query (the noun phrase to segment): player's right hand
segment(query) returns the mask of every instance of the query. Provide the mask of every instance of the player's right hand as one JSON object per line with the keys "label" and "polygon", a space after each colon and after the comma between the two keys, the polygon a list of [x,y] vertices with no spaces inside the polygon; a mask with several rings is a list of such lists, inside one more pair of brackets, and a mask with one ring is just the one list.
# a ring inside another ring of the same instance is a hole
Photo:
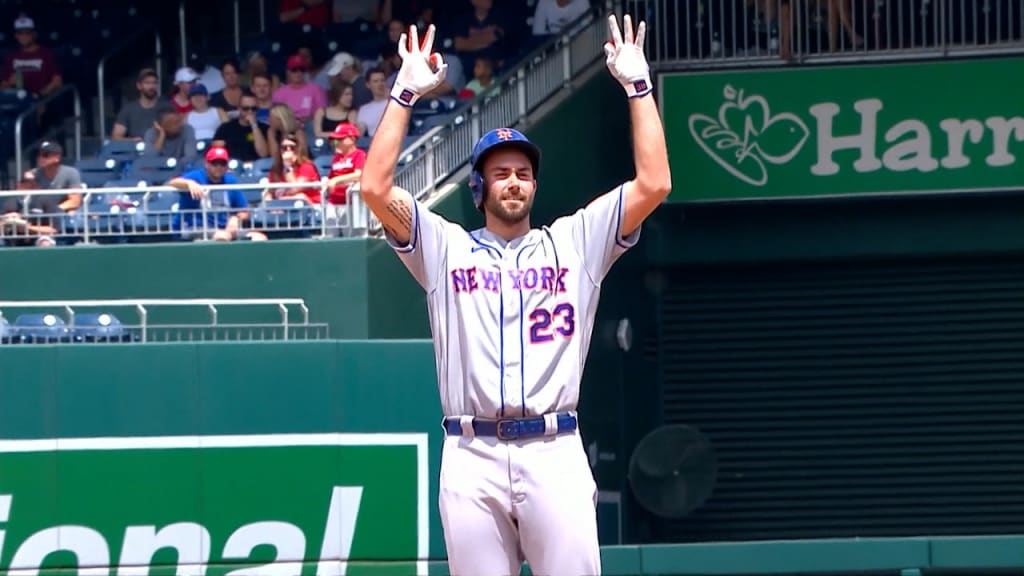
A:
{"label": "player's right hand", "polygon": [[403,33],[399,39],[398,52],[402,62],[391,92],[391,97],[402,106],[411,107],[421,97],[439,86],[445,79],[447,66],[440,53],[432,52],[436,28],[432,24],[428,26],[422,45],[419,40],[417,27],[411,24],[408,33]]}

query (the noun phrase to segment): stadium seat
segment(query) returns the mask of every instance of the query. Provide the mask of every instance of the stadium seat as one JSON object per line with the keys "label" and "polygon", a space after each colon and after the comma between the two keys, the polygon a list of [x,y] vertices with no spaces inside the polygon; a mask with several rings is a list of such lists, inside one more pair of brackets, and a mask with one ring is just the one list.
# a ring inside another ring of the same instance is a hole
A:
{"label": "stadium seat", "polygon": [[79,172],[81,176],[83,184],[90,188],[94,188],[103,186],[105,182],[119,178],[123,171],[123,165],[122,161],[116,158],[107,158],[93,157],[80,159],[74,166]]}
{"label": "stadium seat", "polygon": [[85,202],[84,210],[79,210],[65,215],[63,221],[63,230],[65,234],[73,237],[82,236],[88,231],[90,235],[90,240],[102,243],[108,243],[115,238],[119,237],[124,231],[122,209],[119,203],[113,202],[117,196],[113,193],[106,193],[91,191]]}
{"label": "stadium seat", "polygon": [[330,173],[333,157],[333,155],[326,155],[316,156],[313,160],[321,176],[326,176]]}
{"label": "stadium seat", "polygon": [[[258,205],[262,202],[262,198],[264,187],[260,186],[249,188],[242,189],[242,191],[251,207]],[[238,175],[239,184],[265,184],[267,180],[267,176],[251,172],[246,172]]]}
{"label": "stadium seat", "polygon": [[320,212],[308,203],[301,200],[271,200],[265,202],[252,211],[252,228],[264,233],[270,238],[303,238],[310,237],[315,230],[321,223]]}
{"label": "stadium seat", "polygon": [[183,163],[174,158],[146,156],[133,160],[128,168],[124,178],[128,180],[145,180],[157,186],[162,185],[172,178],[181,174],[184,170]]}
{"label": "stadium seat", "polygon": [[162,191],[151,193],[141,206],[126,219],[126,226],[132,234],[131,241],[150,241],[169,240],[177,236],[173,226],[174,213],[178,211],[179,192]]}
{"label": "stadium seat", "polygon": [[71,330],[71,337],[76,342],[129,342],[134,340],[133,336],[114,314],[104,313],[85,313],[75,315]]}
{"label": "stadium seat", "polygon": [[70,331],[63,319],[52,314],[33,313],[31,314],[22,314],[17,317],[13,326],[15,331],[11,342],[24,344],[37,343],[65,343],[71,341]]}
{"label": "stadium seat", "polygon": [[141,156],[145,149],[144,143],[140,141],[122,140],[107,140],[102,144],[99,154],[99,158],[114,158],[123,161],[131,161]]}

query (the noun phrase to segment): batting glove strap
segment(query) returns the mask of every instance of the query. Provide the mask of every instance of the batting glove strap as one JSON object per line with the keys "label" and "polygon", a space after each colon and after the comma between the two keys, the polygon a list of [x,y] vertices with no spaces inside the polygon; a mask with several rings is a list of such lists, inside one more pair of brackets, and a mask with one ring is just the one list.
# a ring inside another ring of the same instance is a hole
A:
{"label": "batting glove strap", "polygon": [[648,76],[629,82],[623,82],[623,86],[629,98],[635,98],[644,96],[652,92],[653,88],[650,76]]}
{"label": "batting glove strap", "polygon": [[392,99],[401,105],[407,107],[412,107],[422,96],[413,90],[406,87],[397,82],[396,81],[391,90],[390,95]]}

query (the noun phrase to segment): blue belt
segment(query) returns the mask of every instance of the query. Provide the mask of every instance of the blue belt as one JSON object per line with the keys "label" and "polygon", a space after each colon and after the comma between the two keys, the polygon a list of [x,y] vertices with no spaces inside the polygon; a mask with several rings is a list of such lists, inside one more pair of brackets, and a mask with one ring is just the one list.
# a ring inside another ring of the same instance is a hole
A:
{"label": "blue belt", "polygon": [[[514,418],[492,420],[473,418],[472,427],[475,435],[482,436],[496,437],[501,440],[513,440],[539,437],[548,435],[546,422],[543,416],[538,417]],[[577,427],[577,419],[575,415],[567,412],[557,413],[557,429],[551,435],[574,431]],[[449,435],[458,436],[463,434],[460,418],[456,417],[449,417],[444,419],[444,428]]]}

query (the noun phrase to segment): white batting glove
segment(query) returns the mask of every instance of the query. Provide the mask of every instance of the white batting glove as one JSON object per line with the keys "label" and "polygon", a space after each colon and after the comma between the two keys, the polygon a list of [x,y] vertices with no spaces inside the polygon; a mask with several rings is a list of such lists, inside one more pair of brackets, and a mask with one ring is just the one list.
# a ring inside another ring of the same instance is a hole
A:
{"label": "white batting glove", "polygon": [[613,76],[623,85],[629,98],[644,96],[653,90],[649,67],[643,49],[646,32],[646,23],[642,20],[637,29],[635,38],[630,14],[624,15],[624,34],[621,34],[616,17],[613,13],[608,20],[611,41],[605,43],[604,48],[606,55],[606,65]]}
{"label": "white batting glove", "polygon": [[391,91],[391,97],[402,106],[411,107],[423,96],[441,84],[445,78],[447,66],[440,53],[431,53],[435,32],[435,25],[429,25],[422,45],[419,40],[417,26],[411,25],[408,34],[403,33],[399,40],[398,53],[402,59],[402,63]]}

